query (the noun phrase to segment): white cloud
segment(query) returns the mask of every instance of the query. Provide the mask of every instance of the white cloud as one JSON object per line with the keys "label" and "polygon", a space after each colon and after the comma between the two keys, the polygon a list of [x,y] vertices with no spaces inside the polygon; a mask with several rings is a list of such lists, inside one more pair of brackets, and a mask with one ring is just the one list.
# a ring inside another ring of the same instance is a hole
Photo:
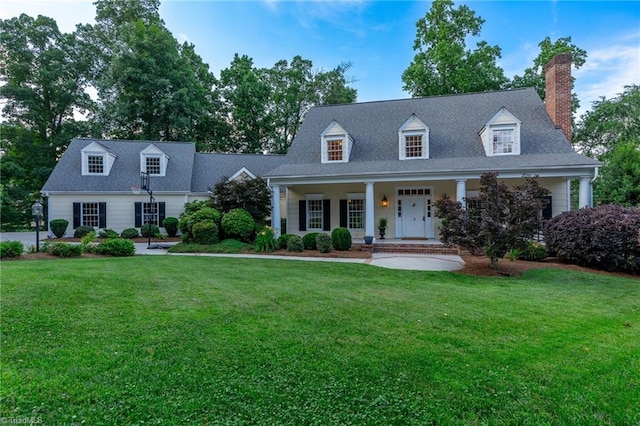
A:
{"label": "white cloud", "polygon": [[592,103],[604,96],[608,99],[614,97],[618,94],[623,92],[625,86],[633,84],[640,84],[640,33],[623,35],[606,46],[598,46],[587,50],[588,54],[587,61],[582,68],[572,71],[576,79],[576,89],[581,105],[576,117],[579,117],[592,107]]}

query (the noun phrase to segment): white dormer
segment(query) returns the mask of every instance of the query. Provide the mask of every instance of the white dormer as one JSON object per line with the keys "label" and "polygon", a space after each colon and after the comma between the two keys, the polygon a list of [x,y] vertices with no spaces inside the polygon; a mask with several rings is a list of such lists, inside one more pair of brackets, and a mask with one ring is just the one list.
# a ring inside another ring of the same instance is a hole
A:
{"label": "white dormer", "polygon": [[512,155],[520,155],[520,135],[521,121],[512,114],[503,106],[485,125],[479,133],[487,156]]}
{"label": "white dormer", "polygon": [[399,160],[424,159],[429,159],[429,137],[430,129],[413,113],[398,130]]}
{"label": "white dormer", "polygon": [[254,174],[244,167],[243,167],[235,173],[230,177],[228,179],[229,182],[234,181],[238,181],[240,182],[251,179],[255,179],[256,177]]}
{"label": "white dormer", "polygon": [[151,176],[165,176],[167,165],[169,158],[167,155],[154,144],[150,144],[145,149],[140,152],[140,171],[147,173]]}
{"label": "white dormer", "polygon": [[108,176],[115,160],[116,156],[108,151],[103,145],[97,142],[92,142],[81,150],[82,156],[82,176]]}
{"label": "white dormer", "polygon": [[321,134],[321,163],[335,163],[348,162],[353,143],[353,139],[349,135],[334,119],[325,130]]}

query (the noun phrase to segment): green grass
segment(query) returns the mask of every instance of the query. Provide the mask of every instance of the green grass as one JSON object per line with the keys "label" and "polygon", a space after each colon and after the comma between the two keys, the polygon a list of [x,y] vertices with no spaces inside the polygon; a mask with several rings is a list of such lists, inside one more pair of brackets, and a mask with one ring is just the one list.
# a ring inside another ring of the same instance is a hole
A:
{"label": "green grass", "polygon": [[638,425],[640,419],[640,280],[556,270],[536,270],[516,278],[482,278],[453,273],[391,270],[356,264],[200,257],[143,256],[139,257],[2,262],[2,376],[0,417],[40,419],[44,424],[262,424],[266,425],[425,424]]}
{"label": "green grass", "polygon": [[252,252],[253,246],[234,239],[227,239],[215,244],[200,244],[192,242],[181,242],[174,245],[168,249],[168,252],[173,253],[214,253],[235,254]]}

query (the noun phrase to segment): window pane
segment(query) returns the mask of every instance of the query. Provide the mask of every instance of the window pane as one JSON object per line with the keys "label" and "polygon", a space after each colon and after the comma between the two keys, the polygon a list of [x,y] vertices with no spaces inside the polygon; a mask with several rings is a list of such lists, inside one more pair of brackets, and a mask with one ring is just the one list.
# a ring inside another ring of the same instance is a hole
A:
{"label": "window pane", "polygon": [[407,158],[414,157],[422,157],[422,136],[420,135],[405,136],[405,154]]}
{"label": "window pane", "polygon": [[101,156],[87,156],[88,173],[97,174],[103,174],[104,170],[103,161],[103,157]]}
{"label": "window pane", "polygon": [[353,229],[364,229],[364,199],[349,199],[348,202],[348,228]]}
{"label": "window pane", "polygon": [[514,133],[513,129],[500,129],[496,130],[493,130],[493,154],[505,154],[513,152],[514,138]]}
{"label": "window pane", "polygon": [[82,203],[82,225],[84,226],[99,227],[99,210],[98,203]]}
{"label": "window pane", "polygon": [[328,140],[327,143],[327,155],[328,161],[342,161],[343,157],[342,144],[342,140]]}
{"label": "window pane", "polygon": [[158,203],[143,203],[143,224],[148,222],[159,226],[158,221]]}
{"label": "window pane", "polygon": [[161,173],[160,162],[160,158],[158,157],[146,157],[146,172],[151,175],[160,175]]}
{"label": "window pane", "polygon": [[321,230],[323,227],[323,200],[307,200],[308,224],[308,229]]}

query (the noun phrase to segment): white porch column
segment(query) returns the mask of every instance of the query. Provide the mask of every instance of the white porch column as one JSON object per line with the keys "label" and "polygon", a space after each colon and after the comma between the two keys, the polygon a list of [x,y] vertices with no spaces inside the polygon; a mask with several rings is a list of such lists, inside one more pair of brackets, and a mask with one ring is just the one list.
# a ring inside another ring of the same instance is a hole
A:
{"label": "white porch column", "polygon": [[587,207],[591,207],[591,181],[589,176],[581,176],[579,183],[579,208]]}
{"label": "white porch column", "polygon": [[375,236],[374,215],[375,200],[374,197],[374,183],[370,181],[365,182],[366,187],[365,198],[366,198],[365,203],[365,236]]}
{"label": "white porch column", "polygon": [[277,185],[273,185],[271,189],[272,189],[272,196],[271,225],[274,232],[274,236],[277,238],[281,235],[281,223],[280,200],[280,187]]}
{"label": "white porch column", "polygon": [[466,196],[466,179],[457,179],[456,182],[456,200],[462,204],[463,208],[465,208],[465,203],[464,199]]}

